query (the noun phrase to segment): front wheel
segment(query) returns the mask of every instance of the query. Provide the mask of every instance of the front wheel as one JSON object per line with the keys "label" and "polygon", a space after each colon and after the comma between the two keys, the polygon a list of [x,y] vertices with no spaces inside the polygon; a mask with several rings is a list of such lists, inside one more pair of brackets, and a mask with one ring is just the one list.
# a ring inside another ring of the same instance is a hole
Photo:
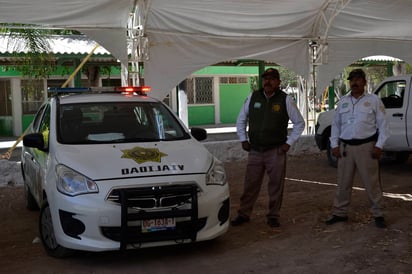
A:
{"label": "front wheel", "polygon": [[74,254],[74,250],[63,247],[57,243],[54,230],[52,221],[52,217],[49,205],[46,199],[41,208],[39,224],[40,237],[42,241],[44,247],[46,251],[50,256],[58,258],[62,258],[70,256]]}

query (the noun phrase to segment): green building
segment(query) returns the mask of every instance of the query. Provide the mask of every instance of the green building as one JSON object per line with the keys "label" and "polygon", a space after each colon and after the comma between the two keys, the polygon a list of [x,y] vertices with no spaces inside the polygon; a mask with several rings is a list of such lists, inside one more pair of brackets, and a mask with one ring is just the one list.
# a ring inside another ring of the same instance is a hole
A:
{"label": "green building", "polygon": [[[94,42],[82,37],[53,37],[55,45],[52,49],[56,66],[55,69],[47,79],[33,80],[26,78],[16,68],[20,57],[4,46],[3,35],[0,39],[0,136],[20,136],[31,122],[38,108],[48,98],[47,87],[61,87],[80,63],[89,53],[94,46]],[[259,69],[257,64],[246,66],[235,66],[227,62],[227,65],[210,66],[202,69],[188,76],[175,90],[171,91],[165,100],[174,111],[179,112],[179,88],[185,91],[187,99],[187,126],[218,125],[233,125],[236,121],[238,113],[245,99],[255,85]],[[68,86],[121,86],[120,65],[103,47],[94,53],[79,73],[73,79],[68,82]]]}

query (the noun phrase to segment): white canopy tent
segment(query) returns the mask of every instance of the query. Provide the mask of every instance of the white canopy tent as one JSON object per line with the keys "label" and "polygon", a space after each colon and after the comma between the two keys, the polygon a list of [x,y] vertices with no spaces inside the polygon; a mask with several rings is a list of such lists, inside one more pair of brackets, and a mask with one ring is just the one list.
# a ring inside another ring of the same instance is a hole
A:
{"label": "white canopy tent", "polygon": [[[410,14],[412,2],[399,0],[395,1],[375,0],[371,1],[349,0],[323,0],[249,1],[217,1],[170,0],[166,1],[152,1],[145,28],[150,44],[150,58],[145,64],[145,80],[151,84],[162,79],[162,83],[158,84],[162,90],[169,88],[190,73],[205,66],[224,60],[249,58],[273,61],[294,71],[309,81],[313,63],[318,65],[317,80],[318,86],[322,89],[346,66],[363,57],[373,55],[391,55],[410,63],[412,59],[412,18]],[[312,59],[311,44],[316,45],[317,55],[315,60]]]}
{"label": "white canopy tent", "polygon": [[[77,29],[95,40],[119,59],[122,63],[144,61],[144,73],[145,83],[152,86],[154,91],[153,96],[162,97],[166,94],[189,74],[199,69],[222,61],[244,59],[257,59],[275,62],[292,70],[310,81],[313,65],[317,65],[317,86],[322,89],[347,65],[363,57],[373,55],[391,55],[412,64],[412,17],[410,13],[412,9],[412,0],[279,0],[275,1],[267,0],[120,0],[89,0],[85,1],[63,0],[0,0],[0,22],[34,24],[50,27]],[[132,59],[127,57],[127,47],[132,54]],[[311,50],[316,49],[316,56]]]}
{"label": "white canopy tent", "polygon": [[36,24],[50,28],[60,28],[75,29],[81,31],[100,44],[109,51],[121,61],[127,63],[128,59],[127,54],[127,35],[126,31],[129,15],[134,6],[134,0],[118,0],[114,1],[108,0],[92,0],[84,1],[62,0],[0,0],[0,22],[5,23]]}

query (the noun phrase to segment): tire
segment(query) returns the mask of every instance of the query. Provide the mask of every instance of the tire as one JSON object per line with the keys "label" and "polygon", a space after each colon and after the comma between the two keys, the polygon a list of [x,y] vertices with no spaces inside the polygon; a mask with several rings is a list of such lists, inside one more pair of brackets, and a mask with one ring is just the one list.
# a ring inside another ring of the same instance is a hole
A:
{"label": "tire", "polygon": [[55,236],[50,208],[47,199],[43,204],[41,208],[40,214],[39,225],[40,237],[43,245],[48,255],[57,258],[62,258],[70,256],[76,252],[74,250],[66,248],[58,244]]}
{"label": "tire", "polygon": [[39,207],[27,184],[27,183],[24,182],[24,189],[25,205],[27,209],[32,211],[37,210],[39,210]]}
{"label": "tire", "polygon": [[327,146],[327,150],[326,152],[329,164],[331,166],[336,168],[337,166],[337,161],[338,161],[336,157],[332,154],[332,150],[330,145],[330,141],[328,140]]}

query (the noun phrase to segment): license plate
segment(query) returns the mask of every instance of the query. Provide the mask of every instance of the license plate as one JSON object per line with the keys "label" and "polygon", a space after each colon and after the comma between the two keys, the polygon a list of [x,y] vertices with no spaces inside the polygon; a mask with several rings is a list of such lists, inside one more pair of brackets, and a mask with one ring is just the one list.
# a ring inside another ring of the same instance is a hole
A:
{"label": "license plate", "polygon": [[176,227],[176,222],[175,218],[164,218],[160,219],[156,219],[142,220],[141,224],[141,228],[143,233],[161,231],[170,230],[174,230]]}

